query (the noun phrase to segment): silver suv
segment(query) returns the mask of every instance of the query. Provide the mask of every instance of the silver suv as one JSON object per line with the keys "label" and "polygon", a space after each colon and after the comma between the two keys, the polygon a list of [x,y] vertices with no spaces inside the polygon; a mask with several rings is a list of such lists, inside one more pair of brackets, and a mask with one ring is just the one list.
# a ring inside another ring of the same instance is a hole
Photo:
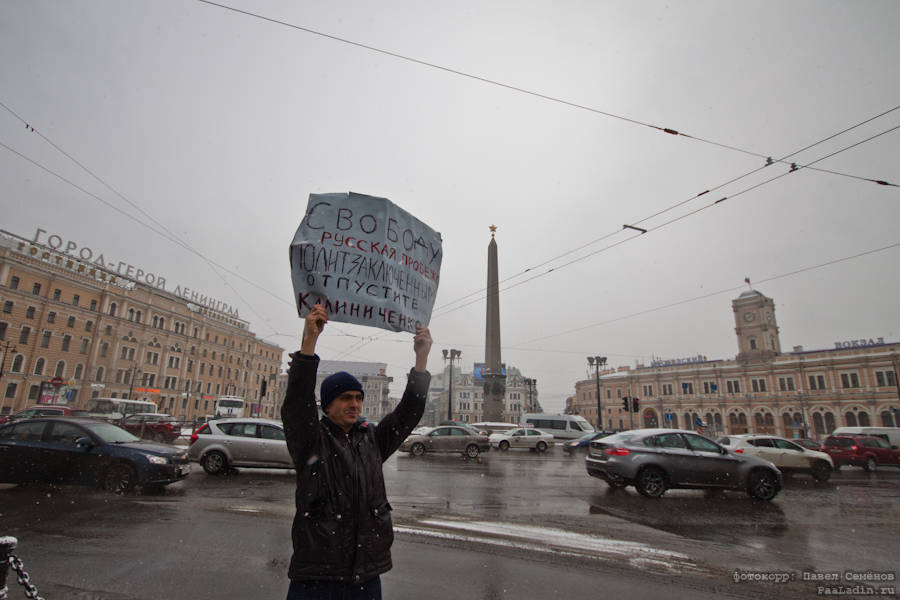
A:
{"label": "silver suv", "polygon": [[222,474],[235,467],[295,468],[287,448],[282,422],[270,419],[254,418],[231,418],[210,421],[194,432],[190,439],[189,457],[193,461],[199,461],[206,472],[210,474]]}

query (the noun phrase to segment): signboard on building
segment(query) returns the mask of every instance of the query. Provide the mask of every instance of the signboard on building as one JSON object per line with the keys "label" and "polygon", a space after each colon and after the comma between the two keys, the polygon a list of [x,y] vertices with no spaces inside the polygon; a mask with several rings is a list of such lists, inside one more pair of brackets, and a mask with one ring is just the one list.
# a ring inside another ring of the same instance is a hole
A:
{"label": "signboard on building", "polygon": [[441,235],[389,200],[350,192],[331,194],[311,194],[305,215],[291,243],[289,255],[294,294],[299,316],[304,317],[316,303],[324,305],[332,320],[376,327],[393,331],[415,331],[416,326],[429,324],[438,286],[442,254]]}

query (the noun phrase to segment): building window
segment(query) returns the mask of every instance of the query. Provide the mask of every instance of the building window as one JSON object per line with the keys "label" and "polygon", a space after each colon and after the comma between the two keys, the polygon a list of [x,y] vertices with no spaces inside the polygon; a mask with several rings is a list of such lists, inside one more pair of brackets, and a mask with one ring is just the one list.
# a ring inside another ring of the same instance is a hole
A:
{"label": "building window", "polygon": [[140,310],[136,312],[135,322],[140,323],[142,322],[142,311],[141,312]]}
{"label": "building window", "polygon": [[779,377],[779,387],[780,391],[795,391],[794,381],[793,377],[789,376],[787,377]]}
{"label": "building window", "polygon": [[101,344],[100,349],[100,356],[102,357],[106,357],[108,352],[109,344],[105,342]]}
{"label": "building window", "polygon": [[5,397],[8,399],[14,398],[16,394],[17,388],[17,383],[11,383],[7,385]]}
{"label": "building window", "polygon": [[894,371],[876,371],[876,382],[878,387],[891,386],[896,386],[896,377]]}
{"label": "building window", "polygon": [[33,319],[35,314],[35,307],[31,306],[29,306],[26,310],[26,318],[31,319]]}
{"label": "building window", "polygon": [[73,297],[72,304],[73,306],[77,306],[79,305],[80,297],[78,294],[74,294]]}
{"label": "building window", "polygon": [[76,366],[73,377],[76,380],[81,380],[83,371],[83,365],[79,363]]}
{"label": "building window", "polygon": [[80,350],[79,350],[81,354],[87,354],[89,342],[89,338],[82,338],[81,343]]}
{"label": "building window", "polygon": [[18,288],[20,280],[19,277],[14,276],[12,277],[11,278],[9,288],[13,290],[19,289]]}
{"label": "building window", "polygon": [[55,371],[54,376],[62,378],[64,376],[65,368],[65,362],[63,361],[58,361]]}
{"label": "building window", "polygon": [[726,389],[729,394],[736,394],[740,393],[740,380],[728,380],[726,383]]}
{"label": "building window", "polygon": [[12,301],[6,301],[4,304],[3,308],[3,312],[6,313],[12,313],[13,303]]}
{"label": "building window", "polygon": [[105,335],[111,335],[112,331],[111,325],[107,325],[105,328]]}
{"label": "building window", "polygon": [[642,387],[643,391],[643,395],[646,397],[652,397],[653,395],[653,385],[651,384],[644,384]]}
{"label": "building window", "polygon": [[811,390],[825,390],[826,388],[824,375],[808,375],[809,389]]}
{"label": "building window", "polygon": [[5,322],[0,322],[0,340],[5,340],[8,324]]}
{"label": "building window", "polygon": [[109,309],[109,315],[112,316],[116,316],[116,313],[117,307],[116,303],[111,303]]}
{"label": "building window", "polygon": [[95,381],[99,382],[103,381],[104,373],[105,375],[104,367],[98,367],[96,373]]}
{"label": "building window", "polygon": [[52,311],[48,313],[47,318],[47,322],[50,323],[55,323],[56,313]]}
{"label": "building window", "polygon": [[39,295],[41,290],[41,286],[39,283],[35,283],[33,286],[32,294],[35,295]]}
{"label": "building window", "polygon": [[717,392],[717,383],[709,381],[704,381],[704,394],[712,394]]}
{"label": "building window", "polygon": [[130,308],[127,312],[127,320],[132,321],[134,320],[135,313],[134,309]]}
{"label": "building window", "polygon": [[752,379],[751,382],[752,391],[756,393],[765,392],[766,390],[766,384],[765,379]]}
{"label": "building window", "polygon": [[673,395],[673,385],[670,383],[665,383],[667,384],[662,384],[662,395],[667,396]]}
{"label": "building window", "polygon": [[757,342],[755,338],[749,338],[749,345],[751,350],[756,350],[757,348]]}
{"label": "building window", "polygon": [[96,299],[92,299],[90,303],[90,310],[92,311],[96,311],[97,309],[97,301]]}
{"label": "building window", "polygon": [[35,362],[34,371],[33,371],[35,375],[43,375],[44,368],[45,362],[44,358],[37,358],[39,359]]}
{"label": "building window", "polygon": [[64,351],[68,351],[69,349],[70,344],[71,340],[71,336],[69,335],[64,335],[62,341],[62,345],[61,350]]}
{"label": "building window", "polygon": [[10,370],[15,373],[19,373],[22,371],[22,367],[24,360],[24,355],[18,354],[14,356]]}
{"label": "building window", "polygon": [[27,344],[30,332],[30,327],[22,327],[20,333],[19,344]]}
{"label": "building window", "polygon": [[61,294],[62,290],[60,289],[55,289],[53,293],[53,300],[58,302],[61,298]]}
{"label": "building window", "polygon": [[86,332],[90,332],[92,331],[93,323],[92,321],[86,321],[85,326],[85,330]]}
{"label": "building window", "polygon": [[693,386],[692,382],[682,382],[681,385],[683,394],[693,394],[694,392]]}
{"label": "building window", "polygon": [[36,385],[32,385],[29,389],[29,393],[28,397],[31,402],[37,402],[39,398],[40,386]]}
{"label": "building window", "polygon": [[842,388],[846,389],[853,388],[859,388],[859,378],[857,373],[842,373],[841,378]]}
{"label": "building window", "polygon": [[45,330],[42,335],[40,346],[43,348],[48,348],[50,343],[51,336],[51,332],[49,330]]}
{"label": "building window", "polygon": [[70,316],[67,320],[67,327],[72,328],[75,326],[75,318],[74,316]]}

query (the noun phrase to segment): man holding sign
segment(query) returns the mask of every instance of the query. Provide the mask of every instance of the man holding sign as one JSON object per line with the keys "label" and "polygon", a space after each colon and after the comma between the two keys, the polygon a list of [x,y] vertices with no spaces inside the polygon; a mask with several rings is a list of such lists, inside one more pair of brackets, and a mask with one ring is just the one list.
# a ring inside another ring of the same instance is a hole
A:
{"label": "man holding sign", "polygon": [[428,327],[417,327],[413,342],[415,365],[410,371],[405,392],[397,408],[372,428],[359,420],[365,395],[362,384],[348,373],[336,373],[323,380],[320,391],[321,405],[325,415],[319,421],[314,390],[319,357],[315,353],[316,342],[329,318],[324,305],[320,303],[310,306],[306,315],[300,351],[293,354],[288,376],[288,388],[281,412],[287,443],[297,472],[296,511],[292,529],[293,553],[289,569],[290,586],[286,600],[315,599],[381,600],[380,574],[392,568],[390,549],[393,539],[391,508],[386,497],[382,465],[416,426],[424,411],[431,376],[426,369],[432,341]]}
{"label": "man holding sign", "polygon": [[323,304],[333,320],[377,327],[393,331],[415,332],[417,327],[429,323],[438,286],[442,254],[441,235],[387,199],[351,193],[311,194],[305,216],[296,232],[290,248],[291,277],[299,316],[304,317],[315,304]]}

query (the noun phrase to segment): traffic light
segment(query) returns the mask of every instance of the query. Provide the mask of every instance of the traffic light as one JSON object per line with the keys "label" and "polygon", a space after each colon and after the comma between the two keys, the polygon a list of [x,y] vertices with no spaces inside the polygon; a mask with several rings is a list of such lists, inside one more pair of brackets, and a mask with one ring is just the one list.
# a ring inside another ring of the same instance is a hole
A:
{"label": "traffic light", "polygon": [[639,398],[632,398],[632,408],[633,412],[638,412],[639,410]]}
{"label": "traffic light", "polygon": [[628,397],[627,396],[622,399],[623,403],[623,410],[624,410],[628,411],[629,409]]}

